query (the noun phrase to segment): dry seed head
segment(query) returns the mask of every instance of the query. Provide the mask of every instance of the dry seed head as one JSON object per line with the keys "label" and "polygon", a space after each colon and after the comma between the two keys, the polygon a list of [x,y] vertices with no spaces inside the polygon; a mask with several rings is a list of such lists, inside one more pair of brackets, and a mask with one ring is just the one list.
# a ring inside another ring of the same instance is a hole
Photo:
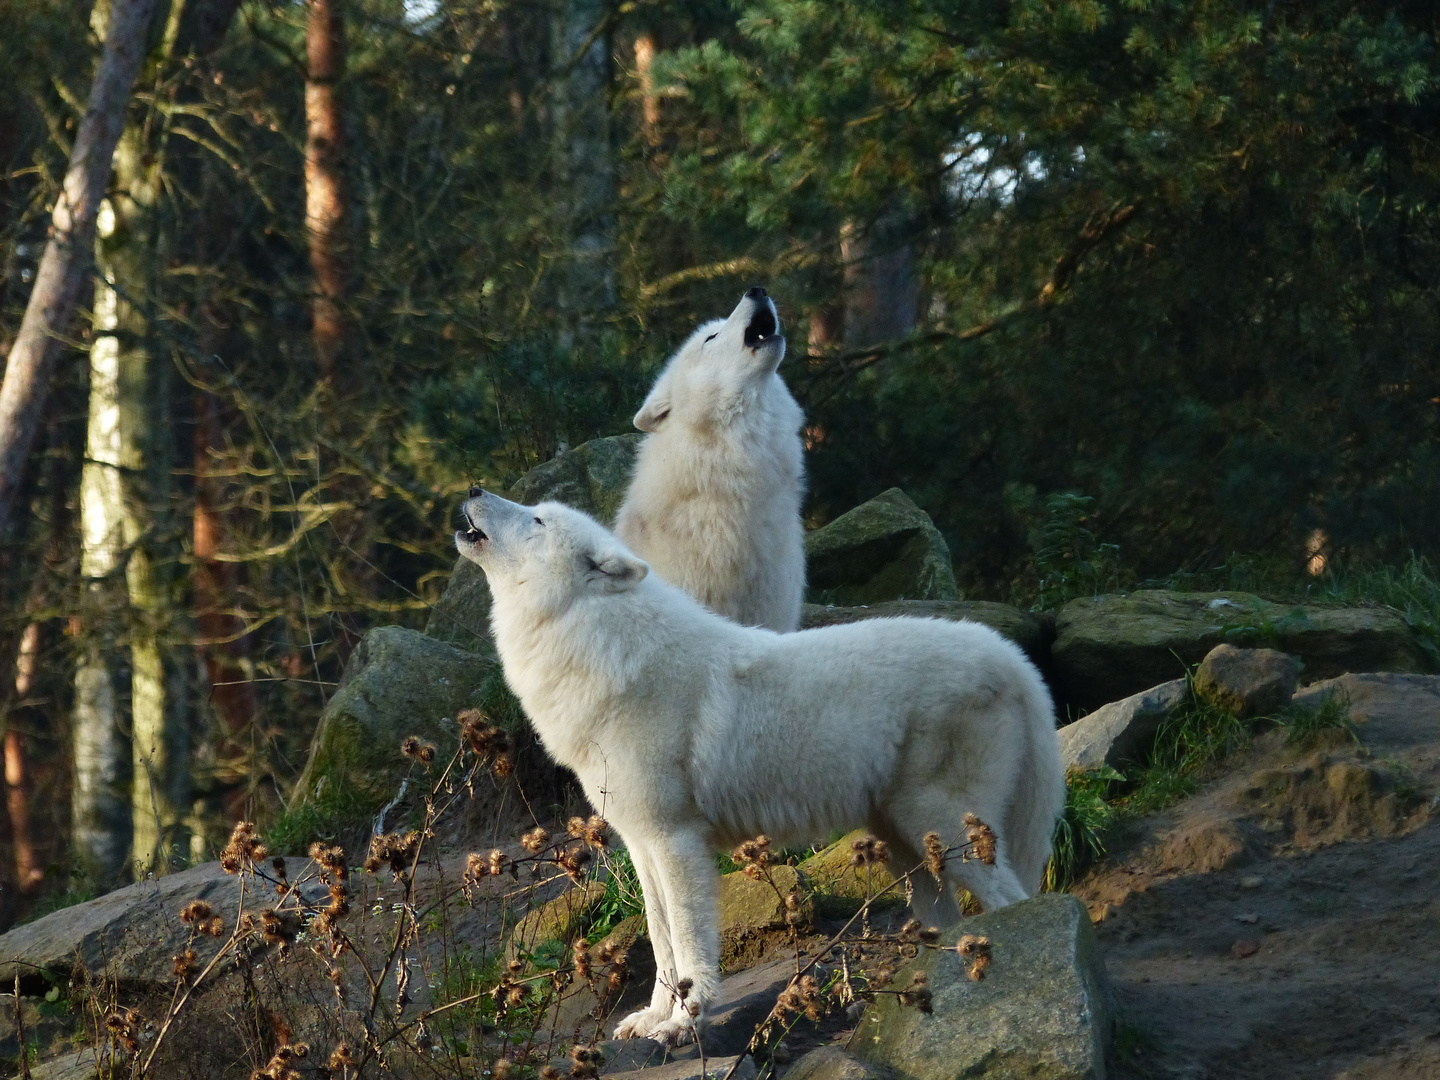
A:
{"label": "dry seed head", "polygon": [[415,735],[411,735],[406,737],[402,740],[401,749],[402,756],[414,760],[419,758],[422,743],[419,737]]}
{"label": "dry seed head", "polygon": [[582,937],[575,941],[572,950],[572,962],[576,976],[588,980],[591,974],[591,959],[589,947]]}
{"label": "dry seed head", "polygon": [[198,929],[199,925],[209,920],[214,913],[212,906],[207,901],[196,899],[185,905],[180,914],[181,923],[194,926]]}
{"label": "dry seed head", "polygon": [[553,1066],[545,1065],[539,1071],[540,1080],[562,1080],[562,1074]]}
{"label": "dry seed head", "polygon": [[333,1050],[329,1059],[329,1067],[332,1071],[338,1071],[345,1067],[357,1067],[359,1063],[345,1043],[340,1043]]}
{"label": "dry seed head", "polygon": [[982,980],[991,962],[991,956],[987,953],[978,956],[972,961],[967,972],[969,979],[977,982]]}
{"label": "dry seed head", "polygon": [[500,1058],[491,1066],[491,1074],[492,1080],[508,1080],[511,1072],[514,1066],[512,1061],[507,1058]]}
{"label": "dry seed head", "polygon": [[901,1003],[906,1006],[918,1008],[922,1013],[929,1014],[933,1012],[932,999],[932,993],[928,985],[928,978],[924,972],[916,972],[914,976],[910,987],[899,995]]}
{"label": "dry seed head", "polygon": [[193,973],[198,964],[198,955],[193,948],[186,948],[173,957],[173,968],[175,976],[180,980],[184,981]]}
{"label": "dry seed head", "polygon": [[235,825],[230,840],[220,854],[221,867],[226,873],[235,874],[251,869],[257,863],[265,859],[268,851],[258,840],[253,823],[242,821]]}
{"label": "dry seed head", "polygon": [[988,865],[994,865],[996,856],[997,839],[993,830],[973,813],[966,813],[964,820],[968,845],[972,847],[975,858]]}
{"label": "dry seed head", "polygon": [[522,846],[528,851],[536,853],[542,850],[550,841],[550,834],[542,827],[538,827],[524,834],[521,840]]}
{"label": "dry seed head", "polygon": [[937,881],[941,881],[944,870],[946,859],[946,849],[938,833],[932,831],[925,835],[924,842],[927,869]]}

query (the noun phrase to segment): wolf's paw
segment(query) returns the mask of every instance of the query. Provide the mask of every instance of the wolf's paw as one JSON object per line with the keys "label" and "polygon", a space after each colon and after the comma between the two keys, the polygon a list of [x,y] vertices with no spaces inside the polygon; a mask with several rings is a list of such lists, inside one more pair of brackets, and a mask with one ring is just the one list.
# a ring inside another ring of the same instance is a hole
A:
{"label": "wolf's paw", "polygon": [[614,1037],[618,1039],[631,1038],[649,1038],[664,1045],[675,1046],[685,1045],[694,1040],[697,1025],[703,1030],[704,1020],[695,1021],[683,1008],[677,1008],[672,1011],[649,1008],[631,1014],[620,1021],[615,1028]]}
{"label": "wolf's paw", "polygon": [[629,1014],[618,1023],[614,1031],[614,1038],[619,1039],[656,1037],[651,1034],[669,1019],[670,1013],[668,1009],[646,1008]]}

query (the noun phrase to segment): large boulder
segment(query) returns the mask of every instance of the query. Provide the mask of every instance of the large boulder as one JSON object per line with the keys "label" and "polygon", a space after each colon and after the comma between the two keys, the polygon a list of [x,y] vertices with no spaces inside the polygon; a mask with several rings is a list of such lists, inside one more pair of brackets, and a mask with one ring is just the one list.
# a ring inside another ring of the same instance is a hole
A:
{"label": "large boulder", "polygon": [[1223,643],[1210,650],[1196,670],[1194,680],[1195,692],[1199,697],[1243,718],[1273,713],[1284,707],[1292,698],[1298,685],[1301,666],[1293,657],[1274,649],[1246,649]]}
{"label": "large boulder", "polygon": [[801,862],[796,868],[811,890],[817,909],[822,915],[847,917],[857,911],[867,897],[880,897],[872,907],[899,906],[906,903],[905,890],[901,887],[890,889],[896,880],[885,865],[856,866],[852,861],[854,843],[867,835],[865,830],[856,830]]}
{"label": "large boulder", "polygon": [[1038,664],[1047,656],[1048,632],[1046,624],[1033,614],[1007,604],[983,601],[947,600],[891,600],[860,606],[843,606],[807,604],[802,609],[801,628],[806,629],[859,621],[872,618],[903,616],[979,622],[990,627],[1018,645]]}
{"label": "large boulder", "polygon": [[826,603],[854,606],[898,599],[923,600],[956,600],[958,593],[947,545],[928,515],[897,488],[891,488],[806,536],[807,581],[810,598]]}
{"label": "large boulder", "polygon": [[[210,862],[181,872],[127,886],[90,901],[68,907],[0,935],[0,986],[11,987],[17,974],[33,990],[37,978],[59,983],[82,971],[106,975],[126,985],[174,986],[173,956],[182,949],[190,934],[178,915],[191,900],[205,900],[225,922],[226,938],[233,928],[241,897],[241,878],[224,873],[219,862]],[[313,903],[326,894],[307,859],[289,868],[292,882],[309,878],[301,893]],[[206,964],[226,939],[201,935],[193,943],[202,964]],[[248,884],[247,907],[255,906],[255,884]]]}
{"label": "large boulder", "polygon": [[[437,745],[440,768],[458,745],[457,713],[468,707],[481,705],[499,683],[498,662],[491,653],[470,653],[404,627],[386,626],[368,631],[350,658],[341,685],[321,715],[304,772],[296,786],[287,820],[302,833],[324,823],[331,826],[373,814],[391,801],[419,766],[401,755],[401,742],[414,734]],[[303,846],[311,837],[298,834],[288,840]]]}
{"label": "large boulder", "polygon": [[1143,590],[1071,601],[1058,611],[1051,657],[1060,697],[1075,708],[1093,709],[1181,675],[1218,644],[1269,645],[1302,660],[1306,679],[1325,679],[1350,671],[1422,672],[1432,670],[1431,659],[1402,615],[1384,606],[1351,608],[1278,604],[1244,592],[1196,593]]}
{"label": "large boulder", "polygon": [[749,878],[742,872],[728,873],[720,878],[717,901],[719,920],[722,969],[730,970],[755,961],[776,943],[789,940],[788,912],[783,897],[793,892],[801,902],[793,913],[797,920],[796,928],[802,932],[808,929],[814,914],[814,906],[805,883],[795,868],[784,865],[776,865],[769,868],[774,884]]}
{"label": "large boulder", "polygon": [[1114,768],[1141,759],[1151,747],[1160,728],[1188,698],[1188,688],[1185,680],[1178,678],[1116,702],[1110,703],[1059,729],[1062,757],[1066,770],[1092,771],[1107,766]]}
{"label": "large boulder", "polygon": [[927,951],[901,971],[891,986],[904,990],[918,971],[927,974],[934,1014],[900,1004],[897,998],[886,994],[868,1008],[847,1049],[859,1059],[888,1067],[912,1080],[943,1080],[1024,1077],[1034,1080],[1104,1080],[1104,1054],[1111,1024],[1103,960],[1085,905],[1068,894],[1044,894],[1028,901],[963,921],[944,932],[941,942],[953,946],[962,933],[989,938],[992,962],[981,981],[970,980],[963,959],[951,948]]}
{"label": "large boulder", "polygon": [[[509,490],[508,498],[529,506],[546,501],[559,501],[591,515],[608,525],[612,524],[628,488],[638,447],[644,436],[637,433],[592,440],[565,452],[525,473]],[[476,652],[489,639],[488,624],[491,598],[482,569],[463,557],[458,558],[445,592],[432,608],[425,634]]]}

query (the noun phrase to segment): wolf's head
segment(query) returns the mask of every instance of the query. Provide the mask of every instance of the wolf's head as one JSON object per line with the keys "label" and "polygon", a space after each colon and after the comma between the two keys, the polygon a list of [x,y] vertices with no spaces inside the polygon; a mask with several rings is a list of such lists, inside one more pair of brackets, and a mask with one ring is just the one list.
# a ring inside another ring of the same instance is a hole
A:
{"label": "wolf's head", "polygon": [[686,423],[703,422],[732,408],[739,397],[762,387],[775,373],[785,353],[785,343],[774,304],[761,286],[755,286],[748,290],[728,318],[703,324],[672,358],[634,419],[634,425],[642,431],[656,432],[670,419]]}
{"label": "wolf's head", "polygon": [[622,592],[635,588],[649,574],[649,566],[630,552],[613,534],[583,513],[559,503],[543,503],[531,508],[516,504],[474,487],[460,509],[462,527],[454,535],[459,553],[482,567],[497,599],[512,597],[534,610],[560,610],[582,596]]}

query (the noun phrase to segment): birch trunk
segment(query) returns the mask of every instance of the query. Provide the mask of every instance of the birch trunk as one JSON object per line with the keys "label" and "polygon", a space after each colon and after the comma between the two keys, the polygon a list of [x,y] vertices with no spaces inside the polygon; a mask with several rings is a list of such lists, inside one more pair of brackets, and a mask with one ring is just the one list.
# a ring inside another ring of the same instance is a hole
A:
{"label": "birch trunk", "polygon": [[0,392],[0,532],[7,526],[48,394],[50,378],[59,343],[89,273],[96,218],[109,175],[112,155],[123,129],[126,106],[144,55],[154,0],[113,0],[112,13],[103,36],[104,48],[84,114],[80,122],[60,196],[53,211],[51,237],[46,245],[18,335],[10,351]]}

